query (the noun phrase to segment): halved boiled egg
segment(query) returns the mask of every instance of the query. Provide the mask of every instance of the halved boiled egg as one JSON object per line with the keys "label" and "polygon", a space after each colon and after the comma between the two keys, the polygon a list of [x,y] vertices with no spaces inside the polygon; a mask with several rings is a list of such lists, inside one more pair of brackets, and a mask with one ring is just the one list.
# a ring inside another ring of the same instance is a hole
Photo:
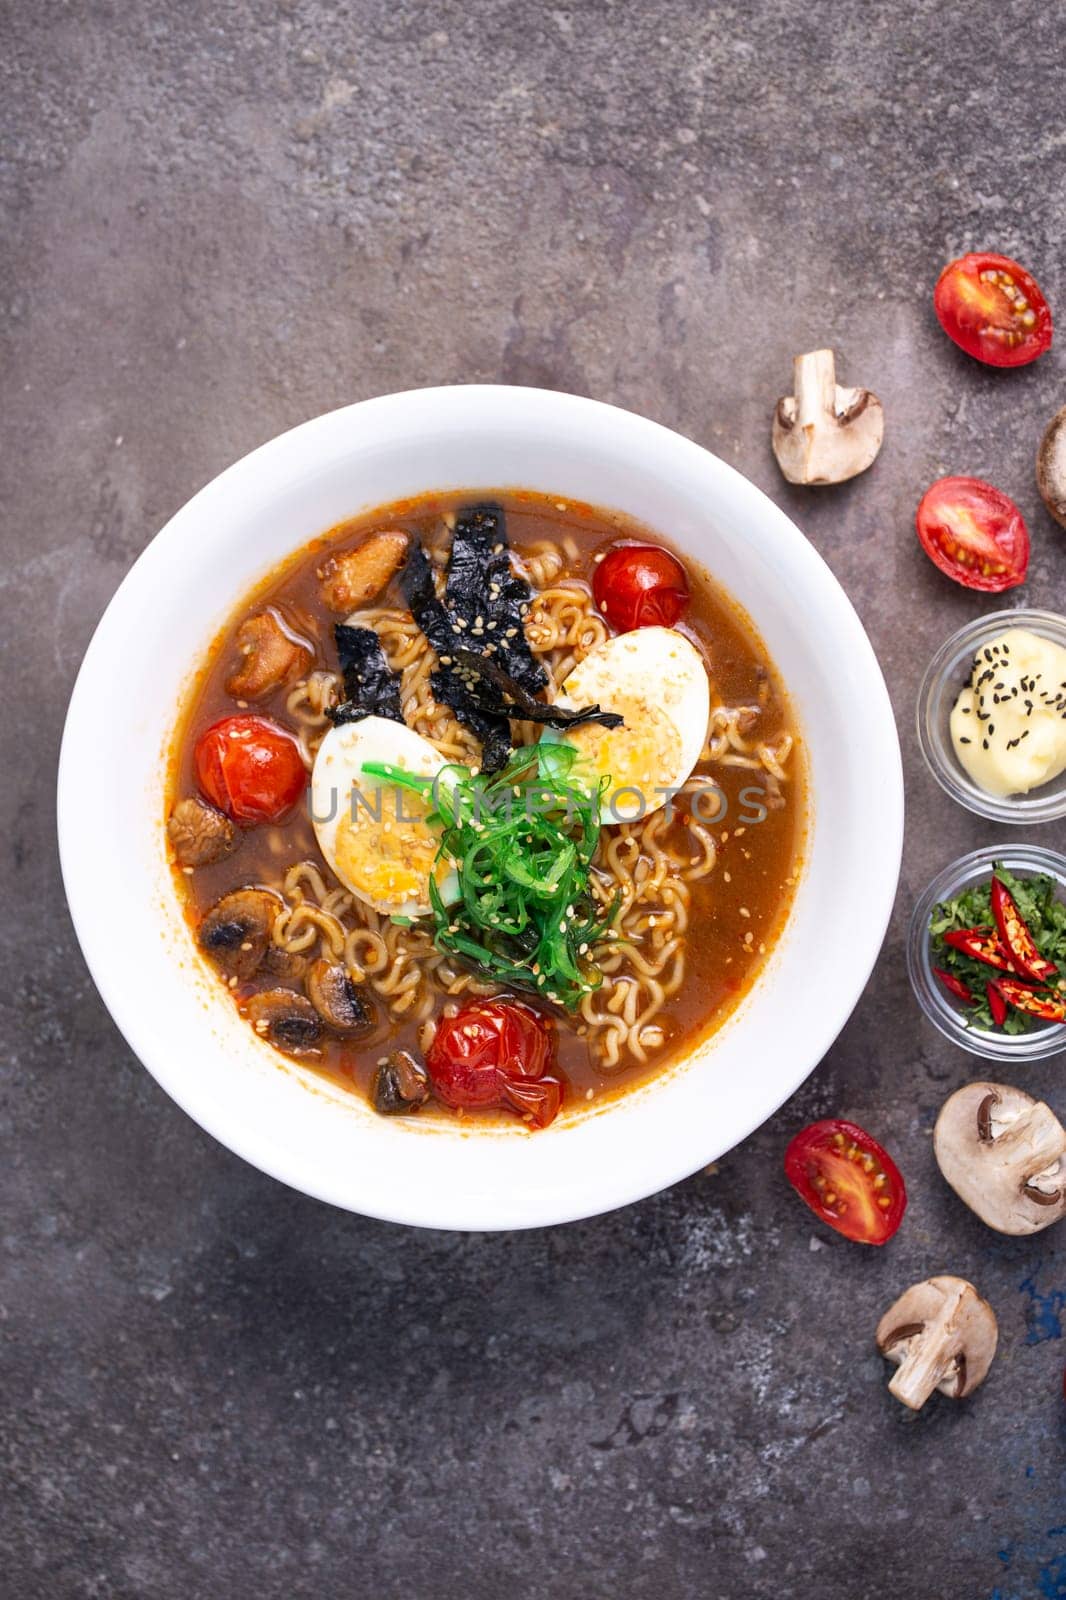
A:
{"label": "halved boiled egg", "polygon": [[363,769],[366,763],[383,764],[418,777],[435,778],[448,765],[444,758],[421,734],[393,720],[373,716],[336,727],[326,734],[316,754],[311,779],[312,821],[321,851],[341,883],[355,896],[384,914],[411,917],[426,915],[432,910],[428,884],[434,879],[446,904],[459,897],[458,877],[446,861],[438,860],[440,828],[426,820],[434,808],[433,796],[426,798],[383,777],[367,775]]}
{"label": "halved boiled egg", "polygon": [[594,704],[623,716],[623,725],[613,730],[592,723],[545,736],[569,743],[580,753],[576,771],[591,788],[605,776],[610,780],[601,804],[601,820],[606,824],[632,820],[661,808],[689,776],[705,745],[710,711],[710,687],[704,661],[693,644],[678,630],[649,625],[614,637],[593,649],[564,681],[557,703],[572,709]]}

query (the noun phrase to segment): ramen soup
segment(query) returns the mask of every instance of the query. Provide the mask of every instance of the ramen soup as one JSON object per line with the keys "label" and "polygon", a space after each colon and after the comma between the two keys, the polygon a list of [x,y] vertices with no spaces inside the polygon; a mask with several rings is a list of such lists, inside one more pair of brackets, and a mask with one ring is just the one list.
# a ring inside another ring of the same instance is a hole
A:
{"label": "ramen soup", "polygon": [[798,871],[804,821],[804,770],[782,685],[745,615],[695,566],[619,515],[531,493],[437,494],[401,502],[339,526],[296,553],[241,603],[213,647],[182,716],[170,770],[167,833],[192,934],[250,1027],[269,1045],[366,1097],[382,1115],[507,1116],[541,1129],[560,1111],[614,1094],[658,1072],[724,1021],[756,978],[785,922]]}

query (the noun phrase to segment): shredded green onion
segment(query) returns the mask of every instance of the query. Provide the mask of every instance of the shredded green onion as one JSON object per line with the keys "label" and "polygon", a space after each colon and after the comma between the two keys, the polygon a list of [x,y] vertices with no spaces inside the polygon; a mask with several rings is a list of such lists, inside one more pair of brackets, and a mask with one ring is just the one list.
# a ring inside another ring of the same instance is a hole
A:
{"label": "shredded green onion", "polygon": [[367,775],[418,793],[434,805],[427,821],[443,829],[438,859],[452,863],[459,877],[460,900],[445,906],[434,876],[429,884],[437,948],[459,955],[502,984],[529,991],[572,1010],[603,982],[592,948],[608,938],[614,907],[605,912],[591,892],[590,870],[600,831],[600,802],[610,780],[603,777],[593,793],[572,779],[577,752],[565,743],[544,743],[515,750],[501,771],[483,776],[458,765],[447,766],[435,779],[417,777],[385,763],[366,763],[362,770]]}

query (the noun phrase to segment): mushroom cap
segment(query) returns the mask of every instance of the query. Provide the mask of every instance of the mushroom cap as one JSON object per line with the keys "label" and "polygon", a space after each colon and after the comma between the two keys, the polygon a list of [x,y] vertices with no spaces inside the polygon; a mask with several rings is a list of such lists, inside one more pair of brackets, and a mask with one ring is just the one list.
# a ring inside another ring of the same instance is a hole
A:
{"label": "mushroom cap", "polygon": [[281,898],[272,891],[247,886],[226,894],[205,914],[197,930],[198,946],[225,977],[245,981],[258,969],[270,943],[273,926],[281,907]]}
{"label": "mushroom cap", "polygon": [[952,1094],[942,1107],[934,1133],[934,1150],[942,1175],[962,1200],[991,1228],[1009,1235],[1028,1235],[1039,1231],[1066,1216],[1066,1131],[1046,1104],[1011,1086],[975,1080]]}
{"label": "mushroom cap", "polygon": [[998,1330],[993,1310],[968,1281],[951,1275],[940,1275],[910,1286],[879,1320],[875,1336],[880,1353],[899,1367],[888,1385],[891,1392],[911,1409],[919,1410],[935,1389],[956,1400],[972,1392],[985,1378],[996,1350]]}
{"label": "mushroom cap", "polygon": [[387,1115],[417,1111],[429,1096],[429,1082],[426,1068],[406,1050],[396,1048],[379,1064],[371,1083],[372,1104],[379,1113]]}
{"label": "mushroom cap", "polygon": [[373,1021],[372,1013],[360,991],[351,978],[344,965],[320,958],[313,962],[306,974],[305,985],[307,996],[322,1019],[336,1032],[345,1034],[366,1030]]}
{"label": "mushroom cap", "polygon": [[1063,406],[1052,419],[1044,433],[1037,454],[1036,472],[1038,488],[1050,515],[1061,525],[1066,527],[1066,406]]}
{"label": "mushroom cap", "polygon": [[256,1033],[278,1049],[294,1057],[319,1056],[324,1025],[313,1005],[305,996],[284,986],[257,992],[247,1000],[244,1010]]}
{"label": "mushroom cap", "polygon": [[845,388],[836,384],[833,351],[826,348],[797,356],[794,363],[794,394],[780,399],[775,410],[772,432],[773,449],[781,469],[788,482],[811,485],[843,482],[867,469],[875,461],[883,440],[884,425],[883,408],[874,392],[861,388]]}
{"label": "mushroom cap", "polygon": [[167,823],[167,833],[179,865],[193,868],[211,864],[224,858],[235,850],[239,841],[237,829],[231,820],[200,796],[188,796],[178,801]]}

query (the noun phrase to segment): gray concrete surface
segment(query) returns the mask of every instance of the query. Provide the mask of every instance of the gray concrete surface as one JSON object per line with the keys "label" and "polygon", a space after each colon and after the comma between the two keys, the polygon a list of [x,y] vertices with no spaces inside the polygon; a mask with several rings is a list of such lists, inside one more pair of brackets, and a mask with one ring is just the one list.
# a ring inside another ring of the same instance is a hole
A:
{"label": "gray concrete surface", "polygon": [[[927,482],[946,471],[984,473],[1015,495],[1032,523],[1031,600],[1064,603],[1066,539],[1037,505],[1031,463],[1042,422],[1065,400],[1062,351],[1014,376],[979,370],[938,335],[929,294],[941,262],[968,246],[996,246],[1029,262],[1066,318],[1062,9],[1025,3],[615,3],[195,1],[7,0],[0,11],[3,604],[3,1082],[4,1592],[15,1600],[319,1595],[387,1600],[616,1599],[1022,1600],[1066,1594],[1061,1238],[1012,1243],[989,1234],[943,1187],[931,1161],[930,1128],[941,1099],[977,1067],[921,1023],[903,974],[902,929],[911,899],[944,861],[997,835],[939,793],[921,767],[910,724],[917,680],[943,636],[986,604],[943,581],[915,548],[911,513]],[[825,1064],[777,1117],[709,1174],[619,1214],[552,1232],[488,1238],[420,1234],[328,1211],[262,1177],[214,1144],[164,1097],[122,1044],[85,972],[64,909],[51,821],[55,759],[69,687],[96,620],[133,558],[172,511],[225,464],[283,428],[339,403],[408,386],[470,379],[543,384],[613,400],[683,430],[740,467],[794,515],[849,589],[881,656],[898,713],[908,777],[909,826],[898,912],[870,990]],[[1002,1351],[982,1393],[911,1419],[888,1396],[871,1329],[896,1290],[934,1268],[971,1274],[999,1312]],[[890,418],[883,455],[870,475],[835,493],[789,492],[769,455],[768,417],[798,348],[835,344],[845,377],[876,386]],[[821,1231],[784,1186],[780,1155],[797,1125],[844,1112],[880,1132],[905,1169],[913,1200],[903,1232],[885,1252],[863,1252]],[[1027,1072],[1023,1082],[1066,1112],[1062,1062]]]}

